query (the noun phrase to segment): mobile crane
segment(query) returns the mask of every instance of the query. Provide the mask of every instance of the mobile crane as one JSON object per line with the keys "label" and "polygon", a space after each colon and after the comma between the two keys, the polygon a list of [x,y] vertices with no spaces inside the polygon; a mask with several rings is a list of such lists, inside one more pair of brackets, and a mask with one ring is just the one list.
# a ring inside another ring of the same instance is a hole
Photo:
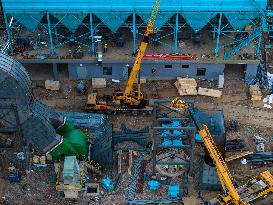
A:
{"label": "mobile crane", "polygon": [[121,104],[123,103],[128,105],[135,106],[140,105],[144,98],[140,88],[140,82],[138,82],[138,87],[136,92],[133,88],[134,82],[135,82],[139,73],[142,60],[145,54],[146,49],[149,42],[149,40],[150,36],[156,32],[156,29],[154,29],[154,24],[160,5],[160,0],[156,0],[148,23],[146,29],[144,36],[144,38],[142,41],[138,52],[131,72],[124,93],[118,92],[120,93],[114,93],[114,102],[117,104]]}
{"label": "mobile crane", "polygon": [[[144,37],[141,43],[133,66],[124,92],[119,91],[115,91],[112,97],[113,105],[108,105],[106,98],[104,96],[100,96],[102,100],[96,100],[99,96],[98,93],[94,93],[88,96],[86,107],[86,111],[103,111],[103,109],[107,113],[112,110],[119,110],[114,108],[116,106],[126,106],[132,109],[137,111],[139,107],[141,110],[143,106],[145,106],[143,93],[141,92],[141,88],[139,80],[138,81],[137,90],[134,90],[134,84],[137,79],[139,73],[142,60],[145,54],[146,49],[149,42],[149,37],[157,31],[154,27],[155,20],[160,7],[160,0],[156,0],[153,7],[149,21],[147,24],[146,30],[144,34]],[[109,96],[108,99],[109,101]],[[126,109],[121,109],[124,110]]]}
{"label": "mobile crane", "polygon": [[269,171],[262,172],[257,176],[249,180],[245,185],[235,188],[232,176],[228,168],[226,163],[220,153],[208,128],[205,124],[201,124],[197,121],[193,107],[189,104],[179,98],[175,98],[171,103],[170,108],[178,110],[187,110],[191,119],[196,127],[199,134],[203,140],[205,147],[214,161],[217,171],[220,182],[225,193],[224,195],[220,194],[219,193],[215,199],[210,200],[209,204],[212,205],[220,204],[221,205],[247,205],[254,200],[267,195],[268,193],[273,192],[273,177]]}

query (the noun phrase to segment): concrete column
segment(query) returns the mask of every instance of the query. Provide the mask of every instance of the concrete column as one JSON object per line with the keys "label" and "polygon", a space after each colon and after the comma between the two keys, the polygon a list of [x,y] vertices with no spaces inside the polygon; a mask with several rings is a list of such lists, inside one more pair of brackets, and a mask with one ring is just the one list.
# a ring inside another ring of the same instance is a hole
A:
{"label": "concrete column", "polygon": [[58,81],[59,79],[59,74],[58,70],[57,63],[53,63],[53,77],[55,81]]}

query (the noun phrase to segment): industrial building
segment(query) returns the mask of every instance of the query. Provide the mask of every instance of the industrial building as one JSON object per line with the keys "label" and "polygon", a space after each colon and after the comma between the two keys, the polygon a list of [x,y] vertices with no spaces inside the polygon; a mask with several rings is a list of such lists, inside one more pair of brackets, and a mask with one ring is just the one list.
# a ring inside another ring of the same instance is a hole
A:
{"label": "industrial building", "polygon": [[63,0],[1,0],[0,75],[0,204],[129,204],[246,205],[250,204],[265,205],[273,204],[273,149],[272,106],[273,102],[272,27],[273,8],[270,0],[127,0],[81,0],[77,1]]}

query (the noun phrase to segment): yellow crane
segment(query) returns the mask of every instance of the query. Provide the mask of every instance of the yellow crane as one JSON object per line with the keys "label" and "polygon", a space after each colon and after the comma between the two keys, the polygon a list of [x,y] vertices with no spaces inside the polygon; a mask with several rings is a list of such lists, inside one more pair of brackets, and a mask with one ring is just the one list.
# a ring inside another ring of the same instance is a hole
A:
{"label": "yellow crane", "polygon": [[248,203],[273,191],[273,177],[269,171],[266,171],[248,181],[246,184],[236,189],[233,182],[233,178],[223,158],[220,153],[208,128],[205,124],[200,125],[195,118],[194,114],[194,110],[191,105],[179,98],[175,98],[171,103],[170,107],[177,110],[187,110],[197,129],[199,134],[203,140],[205,146],[211,157],[214,161],[218,174],[219,179],[225,193],[225,195],[218,194],[214,202],[213,199],[210,204],[231,205],[250,205]]}
{"label": "yellow crane", "polygon": [[114,102],[118,105],[123,104],[134,106],[140,105],[142,101],[144,98],[143,94],[141,93],[140,82],[138,82],[138,87],[136,92],[133,88],[133,86],[139,73],[142,60],[144,56],[149,40],[150,36],[156,32],[156,30],[154,27],[155,20],[160,7],[160,0],[156,0],[153,7],[149,21],[147,25],[143,40],[142,41],[139,49],[133,66],[128,80],[127,85],[124,92],[118,92],[114,93],[113,98]]}

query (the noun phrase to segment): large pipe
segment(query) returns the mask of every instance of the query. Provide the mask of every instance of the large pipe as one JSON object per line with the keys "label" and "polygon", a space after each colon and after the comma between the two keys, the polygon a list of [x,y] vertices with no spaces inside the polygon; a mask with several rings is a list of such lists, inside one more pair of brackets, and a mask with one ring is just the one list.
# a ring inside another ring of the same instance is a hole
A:
{"label": "large pipe", "polygon": [[8,50],[9,49],[11,44],[10,40],[9,39],[1,49],[1,53],[6,54]]}

